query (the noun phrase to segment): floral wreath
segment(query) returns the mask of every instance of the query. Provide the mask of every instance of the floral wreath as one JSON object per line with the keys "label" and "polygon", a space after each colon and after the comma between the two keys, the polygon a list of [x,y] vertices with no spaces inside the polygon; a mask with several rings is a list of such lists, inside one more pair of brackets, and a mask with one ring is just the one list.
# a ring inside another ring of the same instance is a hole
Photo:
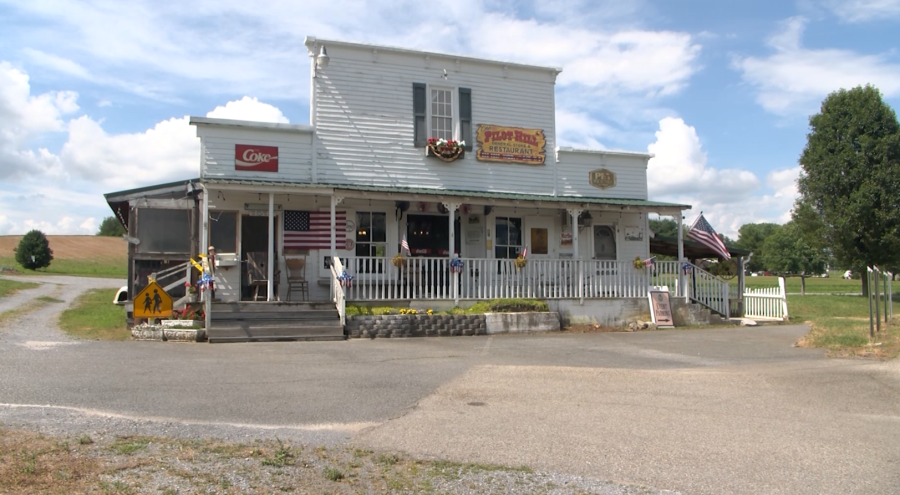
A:
{"label": "floral wreath", "polygon": [[443,161],[448,162],[454,161],[462,155],[466,141],[447,140],[443,138],[429,138],[427,142],[427,147],[431,154]]}

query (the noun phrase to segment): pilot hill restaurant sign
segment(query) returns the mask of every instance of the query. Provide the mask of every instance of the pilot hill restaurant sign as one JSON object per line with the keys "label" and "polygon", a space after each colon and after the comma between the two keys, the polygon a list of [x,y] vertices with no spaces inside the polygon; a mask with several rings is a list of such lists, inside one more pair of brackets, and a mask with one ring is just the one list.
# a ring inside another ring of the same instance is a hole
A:
{"label": "pilot hill restaurant sign", "polygon": [[530,129],[482,124],[478,126],[476,139],[480,145],[476,153],[476,158],[481,161],[485,161],[541,165],[545,163],[545,152],[546,140],[542,129]]}

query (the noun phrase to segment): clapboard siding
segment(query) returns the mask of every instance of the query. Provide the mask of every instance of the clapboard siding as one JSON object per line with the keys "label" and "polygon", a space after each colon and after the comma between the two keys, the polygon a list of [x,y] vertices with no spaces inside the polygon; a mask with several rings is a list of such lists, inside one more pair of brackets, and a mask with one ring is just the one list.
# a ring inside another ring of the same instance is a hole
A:
{"label": "clapboard siding", "polygon": [[[231,178],[292,181],[308,183],[312,181],[312,133],[298,132],[287,132],[268,129],[228,128],[230,127],[199,125],[197,135],[201,138],[202,150],[201,178]],[[278,173],[245,171],[235,170],[235,144],[270,146],[278,147],[279,169]]]}
{"label": "clapboard siding", "polygon": [[[557,187],[559,196],[594,197],[639,199],[647,199],[647,162],[649,157],[645,155],[616,154],[615,152],[570,151],[560,150],[558,168]],[[589,181],[589,172],[604,168],[616,174],[616,186],[605,189],[599,189],[591,185]]]}
{"label": "clapboard siding", "polygon": [[[317,163],[319,183],[350,184],[544,194],[552,194],[555,160],[554,82],[550,71],[509,67],[506,78],[500,65],[487,63],[461,62],[458,69],[452,58],[427,60],[413,54],[378,53],[376,57],[362,48],[329,46],[331,64],[316,80],[315,124],[319,141]],[[547,142],[545,150],[547,157],[545,165],[504,164],[476,161],[474,151],[450,164],[425,156],[425,149],[413,147],[412,85],[416,82],[455,89],[461,87],[471,88],[473,135],[467,139],[474,145],[474,135],[479,123],[543,129]],[[448,80],[440,78],[445,67],[448,73]]]}

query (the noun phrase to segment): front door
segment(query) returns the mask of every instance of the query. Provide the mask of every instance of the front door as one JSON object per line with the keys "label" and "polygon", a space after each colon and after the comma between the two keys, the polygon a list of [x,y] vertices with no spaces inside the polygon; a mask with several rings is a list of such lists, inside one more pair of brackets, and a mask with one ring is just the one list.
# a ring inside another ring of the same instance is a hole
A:
{"label": "front door", "polygon": [[[267,216],[255,216],[243,215],[241,222],[241,245],[242,275],[241,286],[242,300],[252,299],[254,288],[249,285],[250,279],[248,271],[248,254],[255,253],[262,259],[267,259],[268,241],[268,233]],[[275,228],[274,233],[275,240],[273,258],[277,264],[278,215],[273,218]],[[264,294],[266,289],[262,288],[257,293]],[[262,268],[267,271],[264,265]]]}
{"label": "front door", "polygon": [[555,250],[551,242],[551,234],[553,226],[553,218],[543,217],[532,217],[526,219],[527,226],[526,243],[528,250],[527,254],[529,258],[533,257],[538,259],[555,258]]}
{"label": "front door", "polygon": [[615,261],[617,259],[616,246],[615,231],[611,226],[603,225],[598,225],[593,227],[594,255],[595,260]]}

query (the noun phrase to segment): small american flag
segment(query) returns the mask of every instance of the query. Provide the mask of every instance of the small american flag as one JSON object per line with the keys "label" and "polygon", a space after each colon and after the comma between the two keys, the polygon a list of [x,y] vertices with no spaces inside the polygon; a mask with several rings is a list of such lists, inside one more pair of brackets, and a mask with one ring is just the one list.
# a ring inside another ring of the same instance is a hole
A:
{"label": "small american flag", "polygon": [[723,242],[705,218],[701,212],[700,216],[697,218],[687,233],[687,236],[705,246],[713,251],[721,258],[728,260],[731,256]]}
{"label": "small american flag", "polygon": [[[331,249],[331,218],[330,211],[299,211],[285,210],[284,215],[284,248],[313,249]],[[336,240],[338,249],[343,249],[346,244],[346,211],[338,211],[336,215]]]}
{"label": "small american flag", "polygon": [[655,268],[655,257],[652,257],[644,261],[644,263],[646,267],[653,269]]}
{"label": "small american flag", "polygon": [[401,243],[401,251],[404,250],[406,251],[407,255],[410,255],[410,248],[408,243],[406,234],[404,234]]}
{"label": "small american flag", "polygon": [[527,247],[523,247],[523,249],[521,255],[523,259],[525,259],[527,255]]}

